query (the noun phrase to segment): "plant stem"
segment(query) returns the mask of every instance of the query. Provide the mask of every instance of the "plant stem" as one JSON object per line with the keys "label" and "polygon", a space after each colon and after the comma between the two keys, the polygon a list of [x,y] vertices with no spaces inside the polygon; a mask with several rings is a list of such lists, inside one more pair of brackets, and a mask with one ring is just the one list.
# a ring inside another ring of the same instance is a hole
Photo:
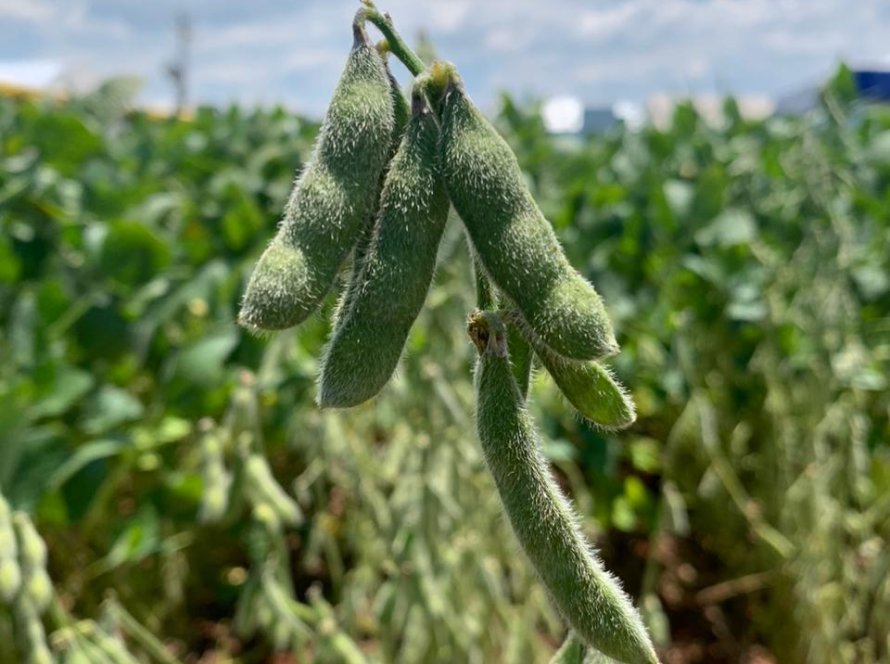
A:
{"label": "plant stem", "polygon": [[371,0],[362,0],[363,6],[356,15],[354,23],[369,21],[378,28],[387,40],[389,51],[403,63],[413,76],[417,76],[427,68],[424,63],[407,44],[396,30],[390,17],[379,12]]}

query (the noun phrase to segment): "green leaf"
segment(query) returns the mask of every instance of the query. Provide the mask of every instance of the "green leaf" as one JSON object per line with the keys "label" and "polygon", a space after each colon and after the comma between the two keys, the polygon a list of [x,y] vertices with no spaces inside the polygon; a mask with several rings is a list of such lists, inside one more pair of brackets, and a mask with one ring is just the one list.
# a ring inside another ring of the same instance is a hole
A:
{"label": "green leaf", "polygon": [[134,222],[119,221],[112,224],[104,240],[100,257],[100,268],[106,274],[117,281],[133,286],[140,285],[153,277],[169,264],[171,257],[171,252],[164,240],[147,226]]}
{"label": "green leaf", "polygon": [[749,243],[754,240],[757,234],[757,224],[752,214],[747,210],[731,208],[724,211],[713,221],[707,226],[698,231],[695,235],[696,242],[700,245],[706,247],[715,246],[726,247]]}
{"label": "green leaf", "polygon": [[175,363],[175,375],[182,380],[202,386],[211,386],[219,380],[222,374],[225,361],[239,341],[240,334],[233,324],[231,328],[217,332],[198,341],[180,352]]}
{"label": "green leaf", "polygon": [[48,484],[50,488],[59,488],[73,476],[85,467],[95,461],[117,455],[129,447],[129,443],[118,440],[106,439],[100,439],[87,442],[81,445],[59,466],[54,471],[49,477]]}
{"label": "green leaf", "polygon": [[43,370],[46,375],[41,375],[41,392],[47,395],[38,400],[29,410],[29,416],[34,419],[57,416],[63,414],[76,404],[93,386],[94,380],[89,372],[72,367],[58,366]]}
{"label": "green leaf", "polygon": [[141,402],[123,389],[110,385],[105,385],[99,391],[88,406],[83,422],[83,428],[86,433],[93,435],[104,433],[125,422],[138,419],[143,415],[144,409]]}

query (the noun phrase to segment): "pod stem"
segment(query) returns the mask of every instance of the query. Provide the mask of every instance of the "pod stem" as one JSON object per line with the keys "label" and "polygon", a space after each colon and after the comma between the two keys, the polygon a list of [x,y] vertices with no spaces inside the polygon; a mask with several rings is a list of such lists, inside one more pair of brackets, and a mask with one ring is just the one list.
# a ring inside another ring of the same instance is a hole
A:
{"label": "pod stem", "polygon": [[388,14],[384,14],[379,11],[371,0],[362,0],[363,7],[358,10],[353,25],[358,25],[368,21],[377,27],[386,39],[389,52],[401,61],[411,73],[415,77],[425,70],[425,64],[407,44],[396,30],[391,19]]}

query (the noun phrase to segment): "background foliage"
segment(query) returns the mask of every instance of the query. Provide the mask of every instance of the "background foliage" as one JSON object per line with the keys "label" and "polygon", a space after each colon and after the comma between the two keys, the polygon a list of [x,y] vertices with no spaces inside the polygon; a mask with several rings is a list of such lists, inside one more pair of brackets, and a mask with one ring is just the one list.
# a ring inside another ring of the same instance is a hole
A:
{"label": "background foliage", "polygon": [[[252,338],[232,323],[246,276],[269,237],[318,126],[281,110],[200,109],[189,119],[156,118],[126,110],[127,85],[111,82],[88,97],[63,102],[0,99],[0,488],[14,509],[30,512],[46,542],[58,601],[43,619],[57,649],[68,648],[64,629],[90,618],[124,638],[135,657],[152,660],[152,641],[137,629],[140,622],[182,660],[263,662],[275,650],[292,652],[297,661],[544,661],[560,642],[563,629],[511,538],[477,448],[472,420],[471,351],[463,327],[474,293],[459,223],[450,221],[434,288],[412,336],[399,378],[378,400],[349,412],[320,411],[313,405],[316,360],[328,329],[327,315],[271,338]],[[613,366],[638,403],[641,418],[629,432],[613,435],[588,429],[574,418],[543,373],[533,384],[531,405],[560,479],[575,498],[589,534],[641,605],[666,661],[880,662],[890,660],[890,398],[890,110],[856,104],[843,69],[810,116],[747,122],[728,99],[724,127],[708,127],[689,105],[679,107],[669,130],[619,131],[579,141],[548,136],[535,109],[504,99],[497,119],[575,264],[599,286],[624,347]],[[265,486],[243,473],[247,458],[261,452],[278,481],[300,508],[289,525],[263,511]],[[230,499],[215,512],[208,507],[209,467],[221,455]],[[18,661],[13,611],[0,607],[0,661]]]}

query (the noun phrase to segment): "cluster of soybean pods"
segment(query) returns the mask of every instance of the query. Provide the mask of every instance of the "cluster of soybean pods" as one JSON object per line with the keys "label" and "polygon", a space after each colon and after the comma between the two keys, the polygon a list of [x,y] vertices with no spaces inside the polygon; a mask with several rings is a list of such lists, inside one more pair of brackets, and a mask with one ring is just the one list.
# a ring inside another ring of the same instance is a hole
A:
{"label": "cluster of soybean pods", "polygon": [[[253,330],[278,330],[298,325],[318,309],[351,254],[352,268],[335,311],[331,335],[321,362],[317,403],[323,407],[349,408],[373,398],[392,377],[433,278],[438,248],[451,205],[464,223],[477,271],[481,309],[471,313],[468,332],[479,353],[476,370],[477,428],[484,455],[514,533],[574,635],[565,650],[575,642],[598,660],[650,664],[659,662],[640,616],[614,577],[605,570],[580,531],[573,509],[551,477],[525,403],[533,354],[581,416],[597,426],[621,429],[634,421],[633,403],[620,385],[598,361],[619,351],[610,320],[595,288],[570,265],[552,229],[527,188],[514,153],[470,99],[453,64],[436,62],[427,69],[396,34],[390,18],[366,2],[353,23],[354,43],[328,109],[308,164],[296,181],[278,231],[259,260],[248,284],[238,319]],[[387,54],[398,56],[415,76],[408,102],[388,70]],[[388,38],[375,47],[364,29],[369,20]]]}

